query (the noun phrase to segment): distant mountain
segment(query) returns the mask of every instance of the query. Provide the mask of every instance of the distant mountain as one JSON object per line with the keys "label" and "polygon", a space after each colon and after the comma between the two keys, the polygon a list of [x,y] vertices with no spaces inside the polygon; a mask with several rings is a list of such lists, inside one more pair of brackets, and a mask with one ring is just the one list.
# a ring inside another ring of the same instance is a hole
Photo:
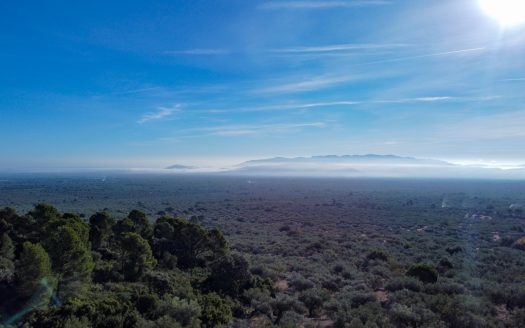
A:
{"label": "distant mountain", "polygon": [[368,163],[401,164],[450,165],[454,164],[439,160],[427,159],[422,159],[411,157],[406,157],[391,155],[368,154],[366,155],[329,155],[305,157],[296,157],[290,158],[282,157],[278,157],[248,161],[240,164],[240,166],[247,166],[264,164],[287,163],[311,163],[316,162],[351,163]]}
{"label": "distant mountain", "polygon": [[167,167],[164,169],[175,170],[189,170],[197,168],[194,166],[190,166],[178,164],[174,164]]}
{"label": "distant mountain", "polygon": [[525,178],[525,169],[507,170],[477,166],[463,166],[440,160],[415,158],[392,155],[366,154],[368,155],[330,155],[306,157],[279,157],[246,161],[224,172],[231,174],[244,175],[279,176],[321,176],[344,177],[407,177],[458,178]]}
{"label": "distant mountain", "polygon": [[305,157],[279,157],[251,160],[230,167],[220,168],[209,168],[175,164],[164,168],[174,173],[211,174],[222,174],[248,176],[310,177],[388,177],[411,178],[472,178],[507,179],[525,179],[525,166],[511,169],[490,168],[478,165],[460,165],[441,160],[408,157],[393,155],[368,154],[364,155],[329,155]]}

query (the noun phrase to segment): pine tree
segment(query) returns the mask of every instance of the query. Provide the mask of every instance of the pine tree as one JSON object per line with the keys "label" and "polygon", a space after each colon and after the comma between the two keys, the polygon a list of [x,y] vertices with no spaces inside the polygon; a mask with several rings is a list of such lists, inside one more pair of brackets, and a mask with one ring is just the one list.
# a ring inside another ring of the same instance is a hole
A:
{"label": "pine tree", "polygon": [[46,244],[48,250],[52,260],[54,272],[58,275],[58,279],[57,294],[61,300],[68,300],[70,297],[82,295],[89,287],[91,280],[91,274],[94,266],[90,250],[74,228],[67,225],[58,228],[56,232],[51,235]]}
{"label": "pine tree", "polygon": [[137,210],[132,210],[128,215],[128,217],[133,223],[135,227],[135,231],[141,235],[144,239],[149,240],[150,240],[153,235],[153,230],[151,225],[145,213],[142,212]]}
{"label": "pine tree", "polygon": [[98,249],[106,246],[111,232],[112,221],[109,213],[105,212],[98,212],[90,217],[89,221],[90,225],[89,238],[93,249],[97,250]]}
{"label": "pine tree", "polygon": [[39,299],[42,303],[49,299],[49,295],[46,295],[46,291],[41,287],[46,280],[52,280],[51,262],[48,254],[41,244],[34,244],[29,242],[25,242],[18,262],[16,267],[17,283],[17,288],[18,294],[21,298],[26,299],[33,296],[34,300]]}
{"label": "pine tree", "polygon": [[121,238],[122,256],[122,268],[125,278],[128,280],[134,281],[138,279],[148,270],[154,268],[156,264],[156,260],[153,256],[151,248],[147,241],[138,234],[136,233],[124,233]]}
{"label": "pine tree", "polygon": [[11,238],[6,234],[8,233],[3,233],[0,238],[0,282],[10,282],[14,275],[14,256],[15,258],[14,251],[14,247]]}

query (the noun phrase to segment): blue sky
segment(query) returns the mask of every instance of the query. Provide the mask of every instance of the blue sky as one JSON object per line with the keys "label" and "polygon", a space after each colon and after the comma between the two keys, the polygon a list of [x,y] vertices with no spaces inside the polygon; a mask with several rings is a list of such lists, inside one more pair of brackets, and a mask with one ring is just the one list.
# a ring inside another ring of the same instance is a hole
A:
{"label": "blue sky", "polygon": [[173,163],[208,165],[220,165],[260,157],[336,154],[386,153],[466,162],[525,163],[525,24],[506,25],[481,9],[479,0],[431,0],[353,1],[349,0],[303,1],[211,0],[173,1],[4,1],[0,3],[0,145],[0,168],[163,167]]}

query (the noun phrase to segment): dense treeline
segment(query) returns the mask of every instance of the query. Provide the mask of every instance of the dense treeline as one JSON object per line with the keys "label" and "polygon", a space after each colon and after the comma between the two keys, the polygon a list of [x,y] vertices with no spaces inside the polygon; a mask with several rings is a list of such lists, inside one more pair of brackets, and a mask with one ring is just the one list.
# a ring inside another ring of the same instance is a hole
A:
{"label": "dense treeline", "polygon": [[144,213],[133,209],[126,218],[117,221],[106,212],[100,212],[91,216],[88,223],[75,214],[62,214],[52,206],[41,204],[22,217],[9,207],[0,211],[0,317],[4,326],[57,327],[211,327],[231,324],[235,318],[247,318],[255,312],[247,295],[256,290],[275,298],[273,283],[251,274],[248,263],[242,256],[232,253],[222,233],[215,229],[209,230],[195,223],[179,218],[161,217],[152,225]]}

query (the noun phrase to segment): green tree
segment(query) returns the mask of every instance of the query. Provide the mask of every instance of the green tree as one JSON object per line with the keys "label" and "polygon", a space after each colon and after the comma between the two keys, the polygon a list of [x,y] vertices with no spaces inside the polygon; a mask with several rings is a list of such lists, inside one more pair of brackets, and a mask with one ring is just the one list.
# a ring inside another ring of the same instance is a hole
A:
{"label": "green tree", "polygon": [[154,228],[154,235],[156,238],[163,239],[172,239],[174,235],[174,229],[173,225],[170,224],[169,221],[160,221],[163,219],[159,219],[155,225]]}
{"label": "green tree", "polygon": [[80,241],[87,247],[90,248],[89,239],[89,225],[76,214],[69,213],[65,213],[64,215],[58,218],[50,219],[44,227],[43,232],[41,236],[42,240],[48,239],[52,235],[57,231],[60,227],[67,226],[74,230],[75,234],[79,237]]}
{"label": "green tree", "polygon": [[0,217],[0,235],[6,233],[10,232],[12,228],[12,225],[5,220],[5,219]]}
{"label": "green tree", "polygon": [[239,296],[243,291],[250,287],[250,285],[252,278],[249,268],[248,262],[240,255],[235,254],[231,256],[222,257],[211,266],[211,274],[207,281],[208,289],[235,297]]}
{"label": "green tree", "polygon": [[[177,297],[173,297],[173,298],[164,302],[158,307],[156,315],[160,318],[164,317],[168,317],[173,319],[177,321],[182,327],[194,327],[196,328],[201,326],[199,318],[201,314],[201,309],[199,305],[195,300],[185,299],[181,299]],[[173,327],[173,325],[169,325],[169,327]]]}
{"label": "green tree", "polygon": [[58,210],[54,207],[48,204],[42,203],[36,204],[33,210],[29,212],[29,216],[36,220],[36,221],[41,227],[51,220],[60,218],[60,214]]}
{"label": "green tree", "polygon": [[26,299],[32,296],[36,295],[35,299],[39,299],[43,302],[46,300],[41,287],[43,283],[46,279],[50,280],[52,278],[51,261],[48,254],[42,246],[41,244],[33,244],[29,242],[25,242],[23,245],[19,260],[16,267],[17,289],[18,294],[21,298]]}
{"label": "green tree", "polygon": [[206,327],[216,327],[220,325],[226,325],[230,323],[233,319],[232,311],[230,303],[225,299],[214,293],[202,295],[203,296],[198,300],[202,310],[200,318],[203,326]]}
{"label": "green tree", "polygon": [[3,233],[0,237],[0,257],[2,257],[10,260],[14,260],[15,255],[14,252],[14,247],[13,243],[11,239],[7,233]]}
{"label": "green tree", "polygon": [[90,228],[89,233],[89,239],[91,243],[93,249],[98,249],[106,246],[109,239],[111,233],[112,221],[110,216],[108,212],[102,211],[104,212],[98,212],[91,216],[89,220],[89,224]]}
{"label": "green tree", "polygon": [[127,218],[126,218],[116,222],[116,223],[112,228],[114,234],[119,238],[124,234],[126,233],[135,232],[135,227],[133,221]]}
{"label": "green tree", "polygon": [[14,260],[14,247],[11,239],[7,233],[3,233],[0,237],[0,282],[10,282],[14,276],[14,267],[15,269]]}
{"label": "green tree", "polygon": [[194,298],[194,291],[191,285],[190,277],[179,270],[162,270],[164,271],[154,270],[146,273],[142,280],[143,280],[150,290],[163,297],[167,295],[176,296],[182,298]]}
{"label": "green tree", "polygon": [[290,296],[280,293],[270,302],[271,307],[276,317],[275,316],[274,324],[277,325],[280,323],[285,312],[293,309],[297,306],[295,305],[296,300]]}
{"label": "green tree", "polygon": [[435,267],[430,265],[421,263],[418,263],[411,266],[406,273],[407,276],[411,276],[416,278],[425,283],[433,283],[437,282],[438,278],[438,273]]}
{"label": "green tree", "polygon": [[0,218],[1,220],[5,220],[6,222],[10,222],[17,217],[17,214],[15,209],[10,207],[5,207],[0,209]]}
{"label": "green tree", "polygon": [[141,235],[144,239],[149,240],[150,240],[153,235],[153,230],[151,225],[145,213],[142,212],[137,210],[132,210],[128,215],[128,217],[133,223],[135,227],[135,231]]}
{"label": "green tree", "polygon": [[313,288],[305,291],[299,296],[299,300],[304,303],[308,310],[309,317],[313,317],[316,311],[321,308],[325,301],[327,301],[329,297],[326,291],[315,288]]}
{"label": "green tree", "polygon": [[90,250],[77,231],[70,225],[59,226],[57,231],[50,236],[46,243],[47,248],[51,257],[54,271],[58,277],[57,295],[62,299],[66,300],[74,296],[82,295],[88,290],[91,280],[91,274],[94,266]]}
{"label": "green tree", "polygon": [[122,270],[124,275],[127,280],[134,281],[142,277],[145,272],[155,267],[156,261],[153,256],[151,248],[147,241],[138,234],[136,233],[130,232],[122,234],[121,243],[122,252],[121,256]]}
{"label": "green tree", "polygon": [[164,217],[158,219],[155,225],[155,254],[160,258],[167,252],[176,255],[179,267],[190,268],[201,265],[207,261],[227,254],[227,243],[221,232],[215,229],[211,230],[207,230],[199,225],[186,220]]}
{"label": "green tree", "polygon": [[77,234],[84,245],[89,248],[90,247],[89,240],[89,225],[81,218],[76,214],[68,213],[64,213],[61,220],[58,221],[62,223],[62,225],[66,225],[74,229]]}
{"label": "green tree", "polygon": [[13,208],[6,207],[0,210],[0,229],[4,232],[8,232],[14,243],[21,246],[25,241],[40,242],[40,234],[41,226],[37,224],[35,220],[29,215],[19,216]]}

